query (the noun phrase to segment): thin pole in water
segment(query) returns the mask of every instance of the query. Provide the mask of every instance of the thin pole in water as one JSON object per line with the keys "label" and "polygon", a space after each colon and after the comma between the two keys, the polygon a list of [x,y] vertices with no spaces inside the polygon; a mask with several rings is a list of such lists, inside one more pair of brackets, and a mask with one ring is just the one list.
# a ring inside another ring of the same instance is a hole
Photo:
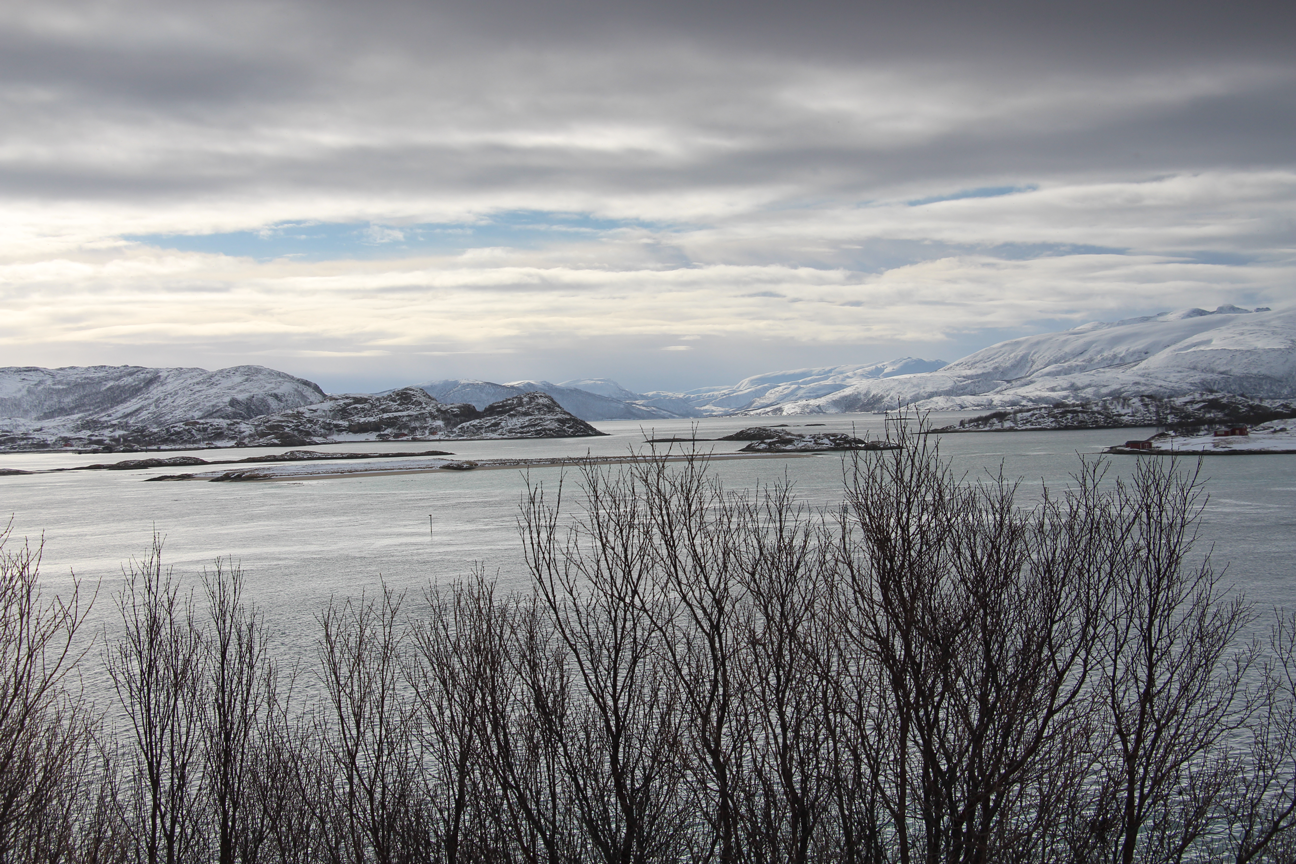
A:
{"label": "thin pole in water", "polygon": [[429,514],[429,536],[431,541],[433,538],[433,519],[432,514]]}

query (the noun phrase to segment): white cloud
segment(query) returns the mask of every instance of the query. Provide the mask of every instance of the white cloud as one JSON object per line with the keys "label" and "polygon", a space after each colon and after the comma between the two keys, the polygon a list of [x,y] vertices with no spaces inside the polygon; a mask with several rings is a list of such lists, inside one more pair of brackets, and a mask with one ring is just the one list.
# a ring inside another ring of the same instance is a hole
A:
{"label": "white cloud", "polygon": [[[622,9],[438,4],[176,4],[86,2],[0,9],[0,278],[0,362],[20,364],[140,357],[195,364],[279,356],[304,375],[328,359],[380,368],[394,356],[506,356],[540,366],[565,344],[743,350],[750,373],[762,371],[773,344],[882,352],[1132,312],[1221,303],[1280,305],[1293,299],[1296,168],[1289,137],[1296,73],[1279,19],[1254,24],[1235,11],[1197,22],[1195,9],[1117,34],[1092,27],[1087,13],[1042,31],[1004,10],[798,14],[745,3],[741,16],[686,14],[669,3]],[[229,254],[168,251],[124,237],[250,232],[271,238],[287,223],[347,223],[381,260],[347,260],[353,253],[264,261]],[[581,214],[626,225],[540,232],[526,245],[502,235],[474,247],[418,252],[417,225],[443,222],[442,237],[469,237],[495,214],[525,212]],[[1014,194],[908,204],[990,186],[1030,189]],[[587,367],[554,378],[605,373],[617,359],[591,354]]]}

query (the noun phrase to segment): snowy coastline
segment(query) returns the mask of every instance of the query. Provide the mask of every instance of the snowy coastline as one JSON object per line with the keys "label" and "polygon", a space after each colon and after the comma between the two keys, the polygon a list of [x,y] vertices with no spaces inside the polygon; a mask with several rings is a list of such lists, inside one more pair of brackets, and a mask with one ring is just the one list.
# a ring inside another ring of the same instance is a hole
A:
{"label": "snowy coastline", "polygon": [[1189,435],[1179,435],[1171,433],[1161,433],[1143,442],[1151,447],[1131,447],[1130,442],[1108,448],[1106,452],[1113,454],[1156,455],[1233,455],[1296,454],[1296,420],[1289,419],[1269,422],[1250,428],[1245,435],[1217,435],[1212,431]]}

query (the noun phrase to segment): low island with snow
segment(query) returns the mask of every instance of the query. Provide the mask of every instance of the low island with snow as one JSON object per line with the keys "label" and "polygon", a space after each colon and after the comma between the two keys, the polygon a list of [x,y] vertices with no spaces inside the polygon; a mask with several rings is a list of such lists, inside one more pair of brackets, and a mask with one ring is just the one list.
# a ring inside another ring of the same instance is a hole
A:
{"label": "low island with snow", "polygon": [[1186,432],[1162,432],[1144,440],[1133,440],[1107,448],[1106,453],[1122,455],[1229,455],[1296,454],[1296,420],[1276,420],[1250,427],[1242,426],[1229,428],[1198,430]]}
{"label": "low island with snow", "polygon": [[1152,426],[1165,428],[1232,427],[1296,417],[1296,402],[1291,400],[1259,399],[1220,393],[1195,393],[1166,399],[1150,395],[1111,397],[1095,401],[1001,410],[966,419],[934,430],[938,433],[1028,431],[1131,428]]}

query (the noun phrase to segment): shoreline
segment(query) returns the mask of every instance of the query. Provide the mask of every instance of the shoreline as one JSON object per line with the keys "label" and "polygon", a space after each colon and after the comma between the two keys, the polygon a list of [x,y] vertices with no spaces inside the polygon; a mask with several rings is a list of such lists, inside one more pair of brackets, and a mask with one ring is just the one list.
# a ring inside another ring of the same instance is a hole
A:
{"label": "shoreline", "polygon": [[[419,474],[443,472],[460,474],[466,471],[541,468],[570,466],[631,464],[654,457],[618,456],[614,457],[588,457],[541,459],[523,462],[509,460],[496,463],[476,462],[472,469],[437,467],[398,469],[384,468],[373,471],[359,471],[331,474],[319,473],[287,474],[254,479],[245,482],[278,482],[292,480],[321,479],[344,479],[352,477],[397,476],[407,474]],[[709,461],[724,461],[772,458],[797,458],[824,455],[816,453],[735,453],[731,454],[713,454],[701,456]],[[692,457],[684,455],[655,457],[665,462],[680,462]]]}
{"label": "shoreline", "polygon": [[483,470],[487,471],[496,470],[562,467],[582,467],[588,465],[609,465],[628,464],[653,459],[669,462],[680,462],[692,458],[702,458],[708,461],[723,461],[778,458],[800,458],[824,455],[824,453],[790,452],[786,453],[741,453],[656,456],[633,456],[561,457],[526,460],[471,461],[471,468],[459,461],[450,464],[409,467],[405,468],[381,466],[369,471],[279,473],[231,478],[227,480],[201,475],[163,475],[145,478],[145,482],[169,481],[174,482],[276,482],[321,479],[342,479],[357,477],[394,476],[445,472],[450,473]]}
{"label": "shoreline", "polygon": [[1289,448],[1281,449],[1266,449],[1260,448],[1238,449],[1154,449],[1138,449],[1121,446],[1113,446],[1105,449],[1102,453],[1112,455],[1167,456],[1229,456],[1296,455],[1296,449]]}

